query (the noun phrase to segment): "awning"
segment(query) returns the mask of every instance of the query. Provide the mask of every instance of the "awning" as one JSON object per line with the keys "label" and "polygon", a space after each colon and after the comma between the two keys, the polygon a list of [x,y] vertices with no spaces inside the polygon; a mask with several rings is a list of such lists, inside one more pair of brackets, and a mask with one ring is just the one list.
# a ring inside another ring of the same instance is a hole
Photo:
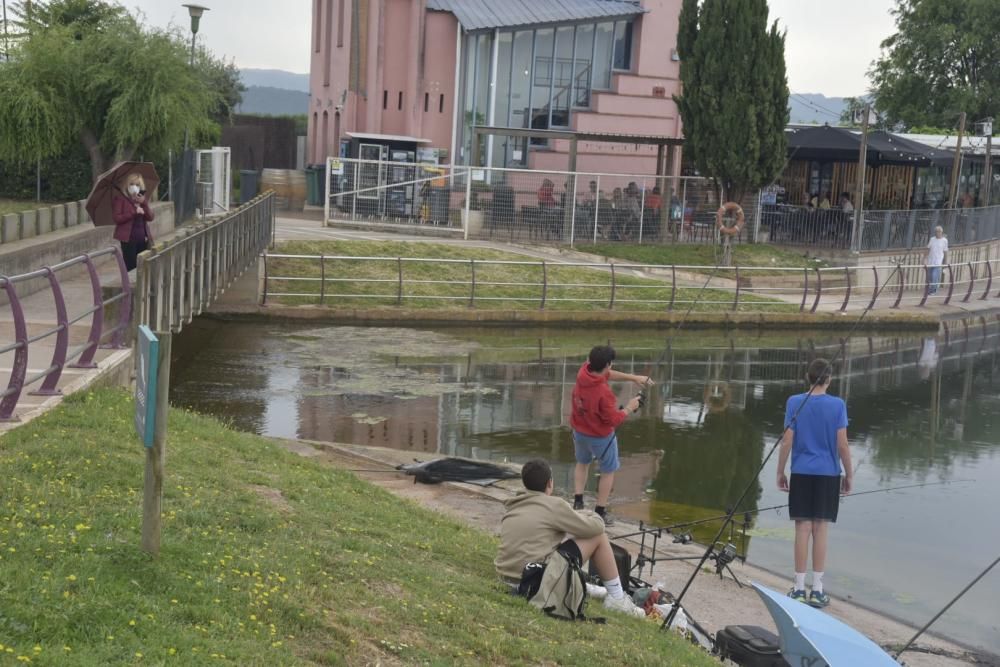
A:
{"label": "awning", "polygon": [[427,0],[428,10],[445,11],[454,14],[464,29],[468,31],[590,21],[606,21],[631,18],[646,12],[638,3],[623,0]]}
{"label": "awning", "polygon": [[390,142],[397,143],[415,143],[422,144],[431,143],[431,140],[407,136],[371,133],[349,132],[345,132],[346,135],[357,139],[376,141],[386,143]]}
{"label": "awning", "polygon": [[[790,159],[835,162],[850,162],[859,160],[862,139],[860,131],[842,127],[822,126],[818,127],[801,128],[788,132],[788,152]],[[931,148],[884,131],[872,131],[868,135],[867,163],[874,166],[881,164],[924,166],[950,163],[953,155],[951,151]]]}

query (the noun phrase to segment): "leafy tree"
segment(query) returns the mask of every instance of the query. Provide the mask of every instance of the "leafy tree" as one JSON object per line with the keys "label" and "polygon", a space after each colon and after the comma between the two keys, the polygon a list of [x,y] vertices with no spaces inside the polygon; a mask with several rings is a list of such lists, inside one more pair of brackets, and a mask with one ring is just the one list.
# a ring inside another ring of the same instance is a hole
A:
{"label": "leafy tree", "polygon": [[165,156],[169,148],[180,146],[186,129],[190,129],[196,144],[219,136],[218,123],[227,117],[243,91],[235,67],[218,61],[202,48],[192,69],[186,37],[178,30],[148,29],[120,6],[100,0],[53,0],[47,3],[32,2],[19,7],[18,18],[28,35],[13,48],[10,61],[0,64],[0,160],[23,163],[62,155],[74,144],[83,144],[90,158],[92,179],[118,161],[140,156]]}
{"label": "leafy tree", "polygon": [[1000,99],[1000,13],[996,0],[898,0],[893,13],[896,19],[897,32],[882,42],[882,53],[870,73],[877,105],[891,123],[945,127],[954,127],[959,113],[965,110],[973,120],[996,115]]}
{"label": "leafy tree", "polygon": [[724,188],[727,198],[738,202],[747,193],[770,183],[783,169],[787,147],[785,128],[789,120],[788,93],[784,55],[784,36],[775,23],[768,28],[768,6],[766,0],[702,0],[684,0],[681,10],[678,43],[683,94],[675,97],[684,125],[685,149],[700,172],[714,178]]}

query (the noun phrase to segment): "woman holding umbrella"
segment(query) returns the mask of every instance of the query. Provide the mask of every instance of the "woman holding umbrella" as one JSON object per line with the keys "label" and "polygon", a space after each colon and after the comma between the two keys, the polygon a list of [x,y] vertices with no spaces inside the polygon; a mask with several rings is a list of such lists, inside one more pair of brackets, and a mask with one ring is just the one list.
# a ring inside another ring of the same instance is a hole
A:
{"label": "woman holding umbrella", "polygon": [[113,195],[112,200],[113,217],[115,225],[114,238],[121,242],[122,251],[127,270],[131,271],[136,268],[138,254],[146,250],[153,242],[148,223],[154,219],[154,214],[146,196],[146,187],[142,175],[137,172],[130,172],[122,180]]}

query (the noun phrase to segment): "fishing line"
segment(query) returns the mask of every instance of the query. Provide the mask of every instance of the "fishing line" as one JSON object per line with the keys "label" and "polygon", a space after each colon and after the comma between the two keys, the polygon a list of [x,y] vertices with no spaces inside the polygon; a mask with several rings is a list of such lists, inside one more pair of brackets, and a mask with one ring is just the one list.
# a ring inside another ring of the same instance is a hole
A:
{"label": "fishing line", "polygon": [[951,607],[956,602],[967,592],[973,587],[995,566],[1000,562],[1000,556],[993,562],[974,579],[926,624],[892,657],[898,660],[899,656],[911,646],[915,641],[919,637]]}
{"label": "fishing line", "polygon": [[[938,482],[909,485],[894,487],[883,489],[877,489],[843,495],[843,499],[871,494],[940,485],[946,485],[956,483],[972,483],[977,480],[967,479],[965,480],[951,480]],[[730,515],[725,514],[713,517],[674,524],[660,527],[660,529],[669,532],[677,528],[685,528],[725,519]],[[744,514],[756,514],[783,508],[788,507],[788,503],[784,504],[771,506],[752,510],[744,510]]]}
{"label": "fishing line", "polygon": [[[725,531],[726,526],[730,523],[752,487],[756,485],[760,474],[788,431],[790,426],[796,422],[798,416],[814,394],[815,388],[827,378],[825,373],[820,375],[811,386],[787,425],[771,447],[758,468],[734,504],[732,510],[727,513],[725,520],[706,550],[681,592],[675,599],[675,603],[662,624],[661,628],[669,628],[675,617],[681,602],[702,567],[712,554],[715,545]],[[878,289],[873,299],[861,314],[852,327],[845,338],[845,344],[841,345],[833,359],[828,364],[828,370],[832,370],[846,348],[846,342],[849,341],[866,316],[873,308],[880,294],[894,276],[901,269],[898,263],[894,269]]]}

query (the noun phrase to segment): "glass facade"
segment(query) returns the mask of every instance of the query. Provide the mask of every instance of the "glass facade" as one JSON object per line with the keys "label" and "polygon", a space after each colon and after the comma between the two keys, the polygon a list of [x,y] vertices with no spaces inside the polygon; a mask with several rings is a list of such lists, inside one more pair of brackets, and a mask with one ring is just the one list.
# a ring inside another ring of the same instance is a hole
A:
{"label": "glass facade", "polygon": [[[624,20],[615,22],[589,23],[494,33],[475,33],[464,37],[462,71],[464,110],[461,131],[462,161],[471,161],[471,126],[486,125],[492,116],[493,126],[542,129],[571,127],[573,109],[590,107],[592,90],[610,90],[613,71],[629,71],[632,65],[632,21]],[[526,164],[528,148],[545,146],[545,140],[528,140],[494,136],[492,166],[518,166]],[[496,80],[495,105],[490,116],[490,84],[495,74]],[[482,139],[480,147],[480,164],[484,166],[487,159],[486,140]],[[495,38],[497,40],[496,63],[492,63]]]}

